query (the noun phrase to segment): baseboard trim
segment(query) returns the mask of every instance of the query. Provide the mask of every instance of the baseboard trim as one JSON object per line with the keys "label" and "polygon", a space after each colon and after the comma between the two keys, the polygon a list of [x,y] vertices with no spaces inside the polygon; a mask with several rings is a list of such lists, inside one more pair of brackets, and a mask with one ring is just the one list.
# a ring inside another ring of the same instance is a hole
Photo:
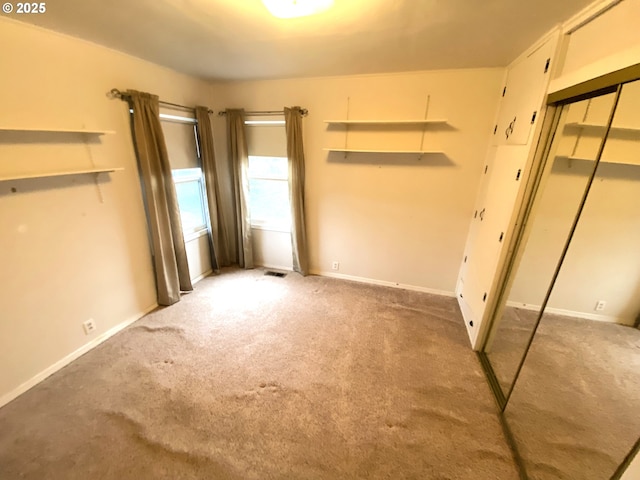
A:
{"label": "baseboard trim", "polygon": [[13,390],[5,394],[0,397],[0,408],[4,406],[72,362],[81,356],[99,345],[158,307],[158,305],[154,304],[143,311],[124,321],[108,330],[61,359],[23,383]]}
{"label": "baseboard trim", "polygon": [[328,271],[316,270],[310,270],[311,274],[325,277],[334,278],[369,284],[384,286],[401,289],[420,292],[449,297],[455,297],[455,292],[451,291],[447,291],[418,286],[368,278],[337,273]]}
{"label": "baseboard trim", "polygon": [[[632,326],[634,319],[626,319],[618,317],[606,315],[596,314],[549,307],[545,308],[546,313],[554,314],[601,322]],[[510,301],[507,301],[507,306],[532,311],[540,311],[540,306]]]}
{"label": "baseboard trim", "polygon": [[293,272],[293,270],[291,266],[283,266],[271,264],[255,264],[256,267],[260,267],[261,268],[279,270],[287,272]]}
{"label": "baseboard trim", "polygon": [[213,273],[213,269],[209,269],[209,270],[200,275],[199,276],[192,279],[191,280],[192,284],[196,284],[197,283],[203,279],[209,276]]}

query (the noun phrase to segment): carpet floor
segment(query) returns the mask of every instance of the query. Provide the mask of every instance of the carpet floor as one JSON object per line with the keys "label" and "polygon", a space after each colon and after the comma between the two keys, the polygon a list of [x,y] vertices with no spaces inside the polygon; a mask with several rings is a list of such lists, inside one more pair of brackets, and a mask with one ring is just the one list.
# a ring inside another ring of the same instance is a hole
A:
{"label": "carpet floor", "polygon": [[[551,314],[544,314],[510,401],[505,413],[505,417],[514,437],[530,480],[605,480],[610,478],[640,435],[640,330],[620,325]],[[509,385],[537,318],[536,312],[508,307],[489,359],[502,385]]]}
{"label": "carpet floor", "polygon": [[4,479],[360,479],[516,480],[520,477],[503,433],[493,398],[478,361],[469,344],[456,301],[451,298],[312,276],[303,278],[293,273],[284,278],[266,277],[261,270],[245,271],[225,269],[221,275],[204,279],[176,305],[153,312],[0,409],[0,477]]}
{"label": "carpet floor", "polygon": [[504,394],[508,393],[515,377],[520,360],[525,352],[538,317],[538,312],[509,306],[504,309],[495,338],[488,356],[495,374]]}

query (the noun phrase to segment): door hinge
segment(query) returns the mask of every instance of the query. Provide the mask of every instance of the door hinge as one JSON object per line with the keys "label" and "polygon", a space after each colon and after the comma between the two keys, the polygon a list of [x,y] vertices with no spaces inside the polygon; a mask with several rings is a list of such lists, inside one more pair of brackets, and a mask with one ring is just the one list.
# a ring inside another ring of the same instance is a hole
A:
{"label": "door hinge", "polygon": [[544,72],[546,74],[548,72],[550,64],[550,58],[549,58],[546,60]]}
{"label": "door hinge", "polygon": [[516,179],[517,182],[520,178],[521,172],[521,169],[518,169]]}
{"label": "door hinge", "polygon": [[531,123],[532,124],[534,123],[537,115],[537,111],[534,111],[532,116]]}

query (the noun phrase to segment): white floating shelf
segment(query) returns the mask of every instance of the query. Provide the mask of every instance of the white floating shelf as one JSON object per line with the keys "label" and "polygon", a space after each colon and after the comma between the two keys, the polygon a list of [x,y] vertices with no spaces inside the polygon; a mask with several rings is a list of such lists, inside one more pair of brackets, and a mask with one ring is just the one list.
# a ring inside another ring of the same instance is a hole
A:
{"label": "white floating shelf", "polygon": [[325,120],[325,123],[329,124],[352,125],[414,125],[437,124],[442,124],[447,123],[447,119],[433,119],[429,120],[425,119],[416,119],[414,120]]}
{"label": "white floating shelf", "polygon": [[0,127],[0,132],[20,132],[43,133],[72,133],[85,134],[96,135],[115,134],[115,131],[107,130],[74,129],[45,128],[26,128],[4,127]]}
{"label": "white floating shelf", "polygon": [[381,150],[359,149],[330,148],[325,148],[324,151],[332,152],[353,153],[368,153],[401,154],[433,154],[444,153],[439,151],[431,151],[409,150]]}
{"label": "white floating shelf", "polygon": [[110,167],[106,168],[99,168],[76,170],[72,170],[52,172],[44,172],[29,174],[15,174],[7,176],[0,176],[0,181],[20,180],[64,176],[90,174],[109,173],[119,171],[123,171],[124,167]]}
{"label": "white floating shelf", "polygon": [[[640,163],[636,163],[629,161],[617,161],[606,159],[600,159],[600,163],[614,164],[627,165],[633,165],[640,166]],[[565,158],[569,160],[582,161],[595,162],[595,159],[575,156],[558,155],[557,157],[561,158]]]}
{"label": "white floating shelf", "polygon": [[[594,128],[605,129],[606,125],[592,123],[578,122],[572,122],[567,124],[564,126],[571,127],[577,127]],[[635,127],[631,127],[619,126],[612,125],[610,130],[623,131],[636,131],[640,132],[640,128]]]}

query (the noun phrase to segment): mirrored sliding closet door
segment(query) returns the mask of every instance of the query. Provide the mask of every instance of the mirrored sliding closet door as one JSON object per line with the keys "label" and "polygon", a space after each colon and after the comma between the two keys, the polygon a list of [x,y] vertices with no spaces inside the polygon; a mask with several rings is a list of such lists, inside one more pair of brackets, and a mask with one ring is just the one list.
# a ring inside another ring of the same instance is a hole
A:
{"label": "mirrored sliding closet door", "polygon": [[600,480],[619,477],[624,459],[637,448],[640,431],[640,199],[640,81],[634,81],[558,107],[544,167],[526,218],[526,225],[504,289],[501,307],[497,311],[485,350],[494,378],[503,396],[504,415],[529,480],[571,479]]}

